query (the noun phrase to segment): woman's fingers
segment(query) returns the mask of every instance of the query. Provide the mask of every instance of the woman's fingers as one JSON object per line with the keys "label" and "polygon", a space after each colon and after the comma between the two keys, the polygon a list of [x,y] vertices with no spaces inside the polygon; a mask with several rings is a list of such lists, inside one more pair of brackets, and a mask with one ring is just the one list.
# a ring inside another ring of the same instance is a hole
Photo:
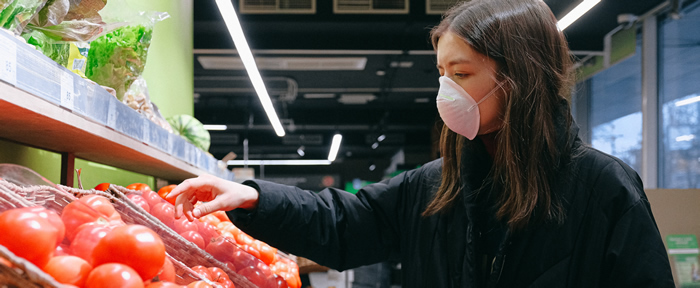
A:
{"label": "woman's fingers", "polygon": [[188,179],[184,181],[180,184],[175,187],[171,192],[166,195],[166,200],[176,199],[179,195],[187,192],[193,190],[196,186],[200,186],[199,176],[198,178],[194,178]]}

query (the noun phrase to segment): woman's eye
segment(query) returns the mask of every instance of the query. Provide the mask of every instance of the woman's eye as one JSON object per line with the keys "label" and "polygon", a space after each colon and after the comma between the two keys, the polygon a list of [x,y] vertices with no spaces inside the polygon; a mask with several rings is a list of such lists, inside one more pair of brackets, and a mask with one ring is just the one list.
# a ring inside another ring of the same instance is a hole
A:
{"label": "woman's eye", "polygon": [[467,74],[461,73],[455,73],[454,76],[458,78],[463,78],[467,76]]}

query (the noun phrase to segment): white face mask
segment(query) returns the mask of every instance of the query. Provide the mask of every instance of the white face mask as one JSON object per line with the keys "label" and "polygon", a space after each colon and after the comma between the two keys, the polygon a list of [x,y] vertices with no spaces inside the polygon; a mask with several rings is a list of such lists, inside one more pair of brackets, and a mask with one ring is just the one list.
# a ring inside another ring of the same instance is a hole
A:
{"label": "white face mask", "polygon": [[439,77],[440,86],[436,100],[438,110],[441,118],[450,130],[466,137],[471,140],[475,138],[479,130],[480,122],[480,115],[478,105],[494,94],[501,85],[501,82],[477,103],[463,88],[451,79],[445,76]]}

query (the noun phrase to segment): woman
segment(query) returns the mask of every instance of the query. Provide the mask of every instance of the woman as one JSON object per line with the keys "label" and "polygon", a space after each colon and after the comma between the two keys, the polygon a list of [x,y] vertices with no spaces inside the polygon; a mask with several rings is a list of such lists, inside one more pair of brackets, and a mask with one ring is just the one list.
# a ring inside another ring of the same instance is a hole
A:
{"label": "woman", "polygon": [[[452,8],[431,34],[441,77],[437,103],[441,118],[445,122],[440,141],[442,158],[388,180],[364,187],[356,196],[333,188],[316,193],[258,180],[248,181],[241,185],[206,176],[187,180],[174,189],[170,197],[177,197],[176,216],[198,217],[216,210],[225,210],[235,225],[253,236],[291,253],[307,257],[321,264],[341,270],[391,259],[402,262],[403,286],[411,287],[674,287],[667,256],[638,175],[620,160],[585,146],[578,137],[566,99],[570,94],[572,67],[566,40],[556,27],[556,20],[544,2],[537,0],[473,0]],[[210,202],[193,210],[192,203],[198,200]]]}

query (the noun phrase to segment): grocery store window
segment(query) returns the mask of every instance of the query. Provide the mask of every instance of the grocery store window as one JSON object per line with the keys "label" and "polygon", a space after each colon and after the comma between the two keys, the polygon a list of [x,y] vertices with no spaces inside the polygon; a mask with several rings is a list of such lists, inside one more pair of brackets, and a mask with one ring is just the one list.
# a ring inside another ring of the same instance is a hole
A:
{"label": "grocery store window", "polygon": [[[626,59],[619,62],[585,80],[577,85],[577,99],[586,98],[589,106],[587,123],[581,123],[581,127],[590,127],[590,144],[597,149],[621,159],[635,170],[641,173],[642,137],[642,115],[641,108],[642,104],[641,79],[641,40],[638,35],[636,52]],[[579,116],[578,119],[586,119]]]}
{"label": "grocery store window", "polygon": [[681,189],[694,188],[700,188],[700,80],[700,28],[700,1],[682,11],[680,19],[676,20],[670,18],[662,20],[659,29],[659,59],[660,131],[659,143],[660,187]]}

